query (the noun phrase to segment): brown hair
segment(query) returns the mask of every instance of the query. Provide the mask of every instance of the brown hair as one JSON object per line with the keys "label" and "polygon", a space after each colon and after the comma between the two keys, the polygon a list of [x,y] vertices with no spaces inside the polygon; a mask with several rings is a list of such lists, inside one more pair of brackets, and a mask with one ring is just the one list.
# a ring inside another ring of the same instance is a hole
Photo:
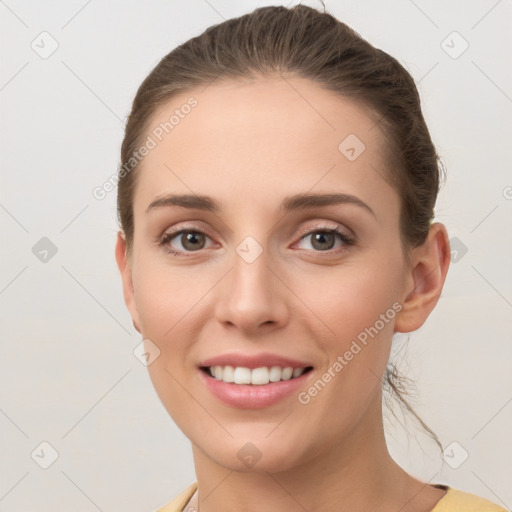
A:
{"label": "brown hair", "polygon": [[[397,60],[369,43],[352,29],[326,12],[320,12],[310,7],[299,5],[290,9],[282,6],[259,8],[250,13],[210,27],[200,35],[185,42],[164,56],[139,87],[128,118],[121,150],[121,165],[118,184],[118,218],[127,243],[127,251],[131,252],[134,230],[133,199],[137,181],[137,162],[127,167],[133,155],[142,144],[155,111],[176,94],[220,79],[253,78],[259,75],[290,73],[313,81],[322,87],[359,102],[378,116],[377,124],[388,141],[388,178],[401,198],[400,228],[403,247],[407,249],[421,245],[426,239],[432,219],[440,181],[440,162],[421,111],[419,95],[413,78]],[[386,371],[384,384],[392,390],[441,447],[437,437],[414,412],[400,392],[400,375],[391,364]]]}

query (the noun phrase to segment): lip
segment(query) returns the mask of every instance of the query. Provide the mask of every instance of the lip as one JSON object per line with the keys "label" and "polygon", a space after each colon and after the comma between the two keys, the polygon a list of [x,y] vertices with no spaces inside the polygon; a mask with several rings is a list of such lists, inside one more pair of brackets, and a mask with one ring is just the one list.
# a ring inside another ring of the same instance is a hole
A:
{"label": "lip", "polygon": [[284,381],[271,382],[265,385],[238,384],[230,383],[215,379],[204,371],[198,368],[199,377],[206,387],[215,397],[223,402],[227,405],[243,409],[259,409],[271,406],[299,391],[301,387],[305,386],[306,381],[313,373],[313,369],[304,373],[298,377]]}
{"label": "lip", "polygon": [[253,355],[249,355],[238,353],[228,353],[207,359],[199,363],[198,367],[222,366],[245,367],[251,369],[262,367],[281,366],[281,367],[304,368],[309,366],[313,366],[311,363],[298,360],[275,354],[267,353],[262,353]]}

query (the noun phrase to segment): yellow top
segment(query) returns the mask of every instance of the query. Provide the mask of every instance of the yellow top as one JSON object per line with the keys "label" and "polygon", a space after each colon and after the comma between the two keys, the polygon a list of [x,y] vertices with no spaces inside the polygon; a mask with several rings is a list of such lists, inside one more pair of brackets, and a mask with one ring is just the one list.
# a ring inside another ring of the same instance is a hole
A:
{"label": "yellow top", "polygon": [[[447,486],[447,491],[431,512],[507,512],[507,510],[488,500],[477,496],[473,494],[458,490]],[[189,503],[188,512],[197,512],[197,481],[185,489],[182,493],[169,503],[162,508],[156,512],[186,512],[185,508]]]}

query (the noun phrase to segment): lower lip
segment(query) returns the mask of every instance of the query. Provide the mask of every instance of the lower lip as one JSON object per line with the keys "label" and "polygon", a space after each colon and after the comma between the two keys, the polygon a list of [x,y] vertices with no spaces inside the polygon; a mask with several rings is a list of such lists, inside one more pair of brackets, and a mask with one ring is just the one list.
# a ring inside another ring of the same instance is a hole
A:
{"label": "lower lip", "polygon": [[313,370],[304,373],[298,377],[284,381],[271,382],[265,385],[252,385],[228,383],[209,376],[203,371],[199,369],[201,377],[212,394],[225,403],[231,406],[247,409],[255,409],[267,407],[277,403],[286,397],[299,390],[304,384],[306,379],[309,377]]}

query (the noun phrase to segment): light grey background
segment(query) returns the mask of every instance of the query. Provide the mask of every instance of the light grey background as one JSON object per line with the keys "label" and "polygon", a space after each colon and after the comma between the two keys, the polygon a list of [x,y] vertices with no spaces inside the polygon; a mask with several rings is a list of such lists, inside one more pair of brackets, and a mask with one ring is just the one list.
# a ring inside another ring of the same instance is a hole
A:
{"label": "light grey background", "polygon": [[[91,192],[116,172],[124,122],[138,85],[163,55],[210,25],[247,12],[269,2],[222,0],[164,1],[0,1],[1,101],[2,106],[0,208],[0,329],[0,511],[151,511],[164,504],[195,479],[189,443],[167,414],[152,387],[146,368],[131,352],[141,341],[125,308],[114,252],[116,225],[115,190],[100,202]],[[444,463],[435,445],[407,420],[408,436],[400,425],[387,425],[390,451],[407,470],[425,481],[446,483],[512,508],[512,374],[510,370],[512,314],[512,192],[511,153],[512,128],[511,1],[346,0],[326,2],[327,9],[374,44],[398,58],[417,80],[426,118],[449,175],[438,202],[437,220],[445,223],[456,248],[443,295],[426,325],[411,335],[402,369],[417,382],[416,409],[439,436],[446,450]],[[36,243],[46,236],[58,249],[54,256]],[[59,456],[46,470],[40,467],[52,461],[52,448],[39,444],[47,441]],[[54,43],[59,47],[47,57]]]}

